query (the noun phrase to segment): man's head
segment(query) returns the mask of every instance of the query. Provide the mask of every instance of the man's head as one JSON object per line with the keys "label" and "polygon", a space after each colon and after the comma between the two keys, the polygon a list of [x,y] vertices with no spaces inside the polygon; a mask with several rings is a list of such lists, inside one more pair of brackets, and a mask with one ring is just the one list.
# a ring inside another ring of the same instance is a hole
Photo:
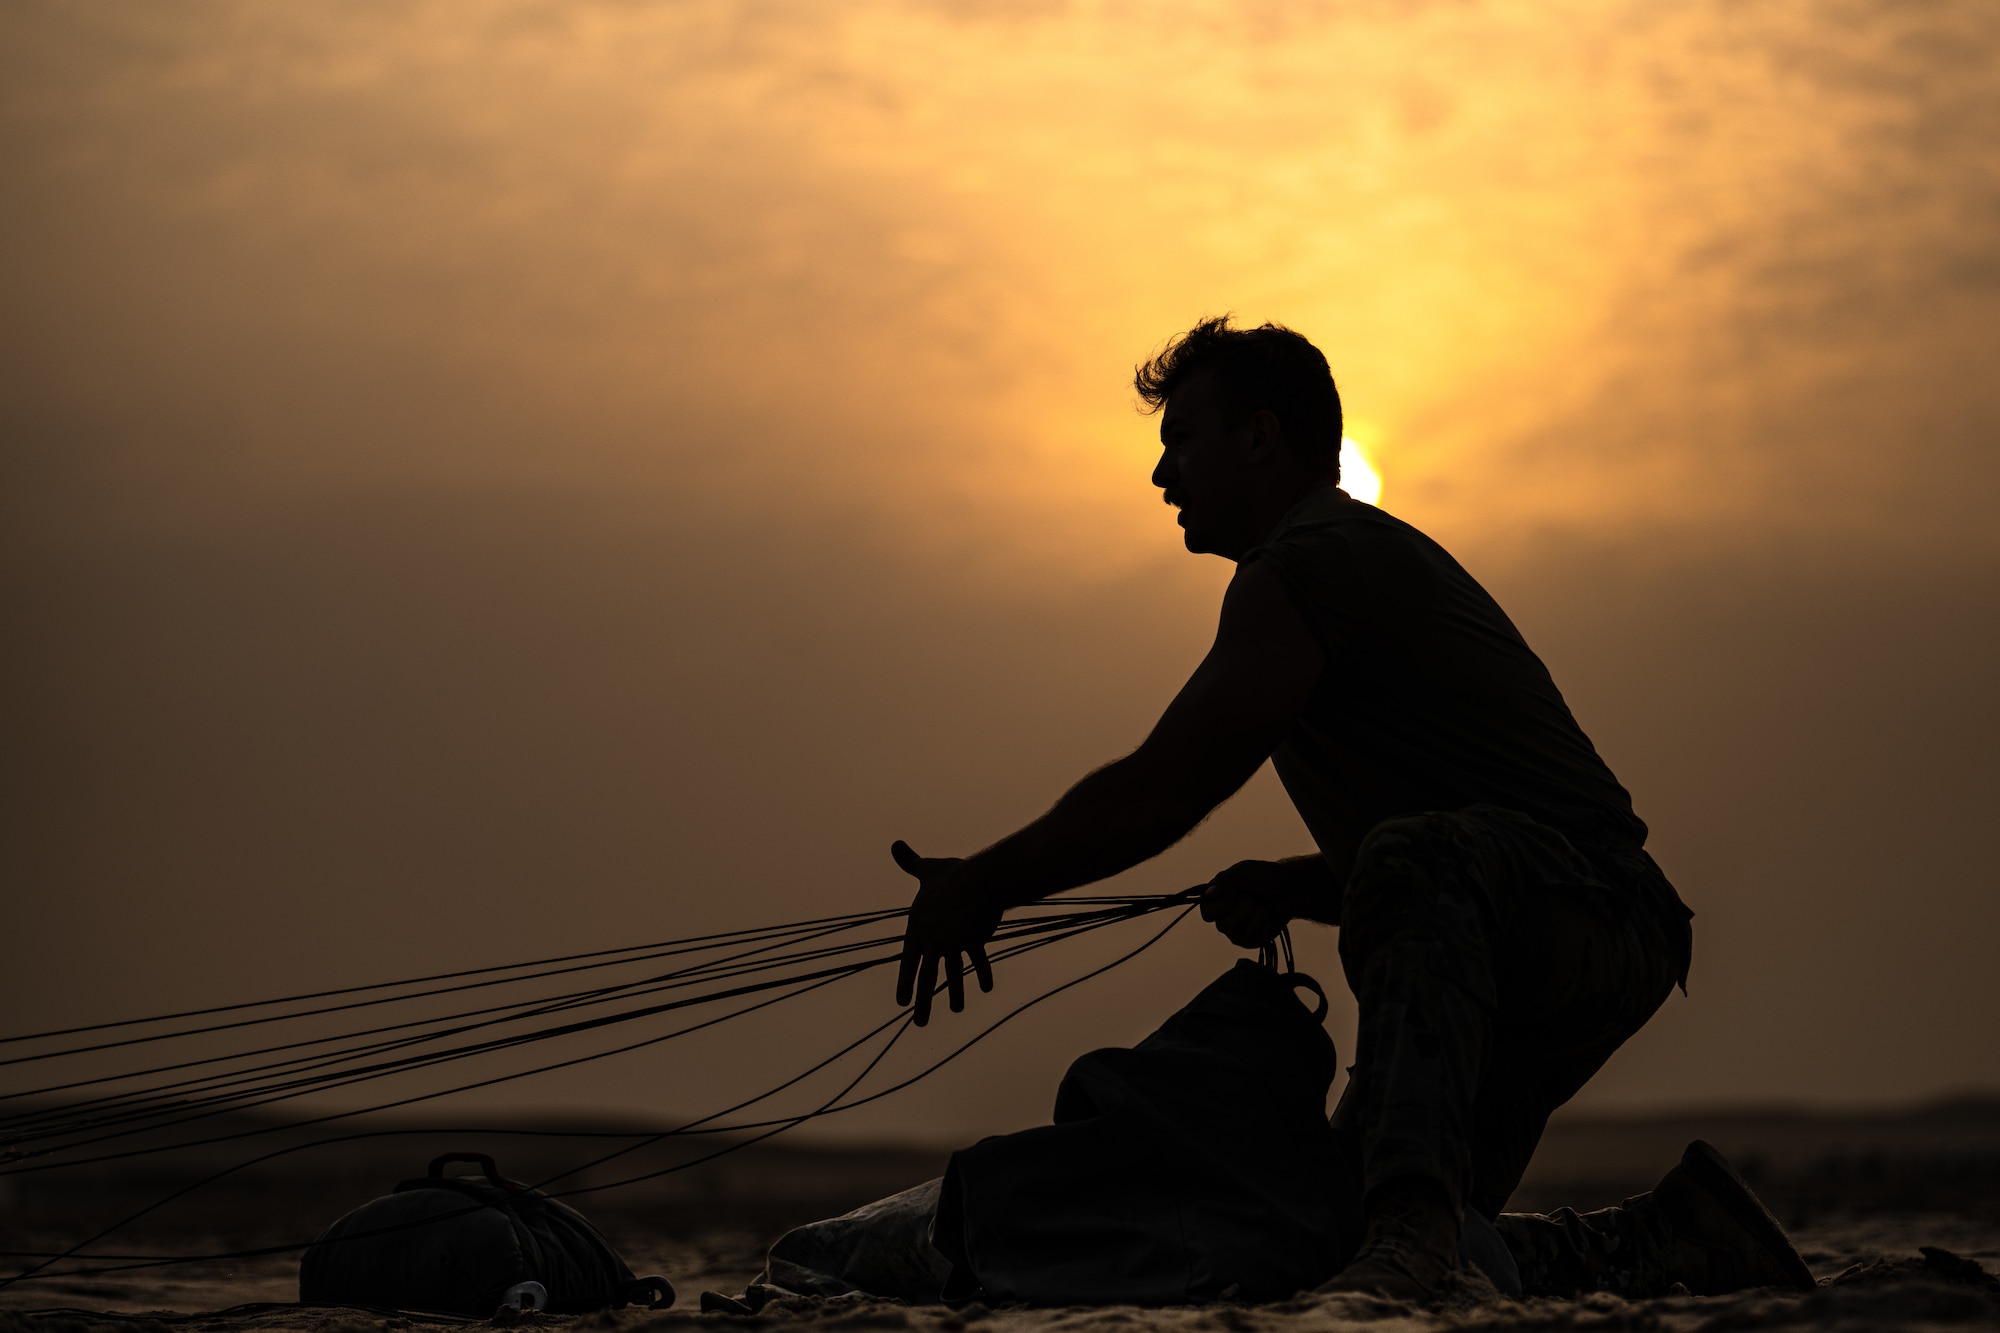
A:
{"label": "man's head", "polygon": [[1179,509],[1187,549],[1236,559],[1265,538],[1278,518],[1307,492],[1338,481],[1343,410],[1325,357],[1303,336],[1275,324],[1237,330],[1226,316],[1202,321],[1135,371],[1135,389],[1152,410],[1161,410],[1162,457],[1152,476],[1167,502]]}

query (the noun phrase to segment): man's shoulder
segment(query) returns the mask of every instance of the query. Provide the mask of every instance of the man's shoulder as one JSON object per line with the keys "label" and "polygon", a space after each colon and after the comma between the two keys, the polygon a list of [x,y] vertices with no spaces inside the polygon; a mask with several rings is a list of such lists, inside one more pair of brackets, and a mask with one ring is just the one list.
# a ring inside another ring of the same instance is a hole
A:
{"label": "man's shoulder", "polygon": [[1260,553],[1300,601],[1366,624],[1386,620],[1405,625],[1434,613],[1468,614],[1502,623],[1508,618],[1489,592],[1442,545],[1419,528],[1376,507],[1340,494],[1320,493],[1290,513]]}
{"label": "man's shoulder", "polygon": [[1266,544],[1265,550],[1286,549],[1368,564],[1414,559],[1428,562],[1441,560],[1457,565],[1438,542],[1410,523],[1331,487],[1308,497],[1287,514]]}

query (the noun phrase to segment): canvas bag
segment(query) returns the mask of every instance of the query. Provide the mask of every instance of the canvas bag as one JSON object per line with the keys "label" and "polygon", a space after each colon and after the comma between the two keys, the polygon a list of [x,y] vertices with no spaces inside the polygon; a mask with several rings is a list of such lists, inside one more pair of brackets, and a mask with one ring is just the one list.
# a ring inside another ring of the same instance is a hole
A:
{"label": "canvas bag", "polygon": [[[1243,959],[1136,1047],[1094,1051],[1074,1061],[1059,1087],[1052,1124],[982,1141],[950,1158],[932,1231],[932,1244],[952,1266],[944,1298],[1039,1304],[1101,1303],[1180,1304],[1219,1299],[1278,1300],[1327,1280],[1358,1246],[1362,1228],[1355,1154],[1339,1152],[1324,1107],[1338,1061],[1324,1026],[1325,996],[1313,979]],[[1312,1011],[1299,1001],[1301,989],[1318,1000]]]}
{"label": "canvas bag", "polygon": [[[491,1156],[457,1153],[433,1159],[426,1176],[401,1182],[394,1191],[348,1213],[323,1232],[301,1258],[300,1302],[445,1313],[487,1317],[504,1303],[532,1305],[556,1313],[577,1313],[638,1303],[661,1309],[673,1305],[674,1290],[663,1277],[637,1278],[600,1233],[575,1209],[501,1176]],[[484,1176],[445,1176],[443,1167],[454,1162],[478,1162]]]}

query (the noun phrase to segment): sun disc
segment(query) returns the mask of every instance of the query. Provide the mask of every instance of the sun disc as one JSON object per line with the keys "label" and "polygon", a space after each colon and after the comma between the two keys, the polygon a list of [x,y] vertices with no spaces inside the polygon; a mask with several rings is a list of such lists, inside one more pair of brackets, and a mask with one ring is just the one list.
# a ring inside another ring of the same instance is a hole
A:
{"label": "sun disc", "polygon": [[1353,498],[1373,505],[1379,504],[1382,486],[1380,476],[1364,456],[1358,445],[1350,438],[1343,437],[1340,446],[1340,461],[1341,487]]}

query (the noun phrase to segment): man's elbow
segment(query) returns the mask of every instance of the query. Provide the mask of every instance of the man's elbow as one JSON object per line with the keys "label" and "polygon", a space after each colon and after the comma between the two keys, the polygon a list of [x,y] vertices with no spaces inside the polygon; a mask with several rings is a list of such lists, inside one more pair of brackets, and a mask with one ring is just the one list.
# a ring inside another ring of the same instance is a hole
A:
{"label": "man's elbow", "polygon": [[1162,747],[1150,753],[1143,745],[1132,757],[1147,790],[1142,805],[1158,812],[1163,822],[1171,827],[1174,840],[1185,835],[1245,784],[1266,756],[1188,747]]}

